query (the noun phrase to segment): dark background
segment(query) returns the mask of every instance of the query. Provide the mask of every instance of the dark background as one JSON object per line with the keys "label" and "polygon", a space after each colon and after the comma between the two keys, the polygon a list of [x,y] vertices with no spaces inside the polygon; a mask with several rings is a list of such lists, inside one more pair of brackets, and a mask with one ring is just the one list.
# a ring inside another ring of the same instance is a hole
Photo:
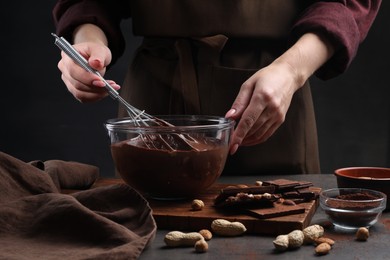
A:
{"label": "dark background", "polygon": [[[50,11],[56,1],[8,1],[3,3],[1,19],[2,28],[1,51],[1,78],[0,111],[1,115],[0,150],[24,161],[57,159],[78,161],[99,166],[103,175],[111,177],[114,173],[109,147],[109,140],[103,125],[106,119],[116,117],[117,103],[109,98],[94,104],[81,104],[77,102],[62,83],[57,65],[60,55],[59,49],[53,44],[54,40],[50,34],[55,31]],[[322,169],[322,173],[331,173],[335,168],[350,166],[390,166],[390,85],[388,81],[390,74],[390,30],[389,26],[390,14],[390,1],[383,1],[382,7],[370,33],[360,48],[356,58],[348,71],[337,78],[324,82],[313,77],[312,83],[317,119]],[[111,78],[120,83],[123,79],[127,62],[132,56],[132,52],[140,39],[128,36],[127,40],[128,48],[125,54],[112,68],[107,74],[107,78]],[[130,20],[122,24],[125,30],[131,30]]]}

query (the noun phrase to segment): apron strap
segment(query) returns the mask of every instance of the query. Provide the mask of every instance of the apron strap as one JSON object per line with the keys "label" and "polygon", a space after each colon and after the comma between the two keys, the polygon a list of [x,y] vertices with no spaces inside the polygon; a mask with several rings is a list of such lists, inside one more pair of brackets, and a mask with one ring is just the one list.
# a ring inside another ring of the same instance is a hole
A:
{"label": "apron strap", "polygon": [[[193,59],[193,48],[192,43],[195,43],[198,49],[198,53],[202,54],[200,58],[210,60],[216,62],[218,59],[219,55],[225,44],[228,38],[222,35],[216,35],[216,36],[186,39],[181,38],[176,40],[175,45],[179,60],[173,83],[175,92],[180,92],[184,102],[184,112],[187,114],[201,114],[201,106],[197,76]],[[171,99],[171,107],[177,107],[176,100],[173,95]]]}
{"label": "apron strap", "polygon": [[[182,95],[184,102],[184,112],[187,114],[199,114],[201,110],[200,103],[197,80],[192,55],[192,51],[191,46],[189,40],[183,39],[178,39],[175,43],[175,48],[178,54],[179,61],[174,80],[174,89],[178,91]],[[175,106],[173,103],[172,105],[174,108]],[[174,102],[174,100],[171,101]]]}

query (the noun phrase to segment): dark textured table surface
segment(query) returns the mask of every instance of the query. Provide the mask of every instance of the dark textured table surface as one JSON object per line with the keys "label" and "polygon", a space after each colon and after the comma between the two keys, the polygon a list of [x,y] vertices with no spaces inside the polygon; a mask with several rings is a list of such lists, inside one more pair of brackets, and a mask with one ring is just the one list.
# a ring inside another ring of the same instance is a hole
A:
{"label": "dark textured table surface", "polygon": [[[238,259],[302,259],[319,258],[315,254],[313,245],[305,245],[298,249],[286,251],[281,253],[274,250],[273,241],[275,237],[271,236],[251,235],[245,235],[238,237],[214,237],[208,242],[209,246],[209,250],[204,253],[196,253],[192,247],[172,248],[166,248],[164,241],[164,235],[172,230],[158,230],[155,238],[151,245],[142,254],[140,259]],[[345,260],[350,259],[390,259],[390,212],[385,212],[377,223],[370,228],[370,236],[366,242],[360,242],[355,240],[355,233],[336,230],[329,223],[326,216],[320,206],[312,219],[312,224],[319,224],[325,227],[325,236],[332,238],[336,242],[329,254],[321,257],[328,259],[341,259]],[[222,183],[253,183],[257,180],[271,180],[279,178],[284,178],[292,180],[303,180],[313,182],[314,186],[324,189],[337,187],[336,177],[332,174],[317,174],[315,175],[286,175],[238,177],[222,176],[218,181]]]}

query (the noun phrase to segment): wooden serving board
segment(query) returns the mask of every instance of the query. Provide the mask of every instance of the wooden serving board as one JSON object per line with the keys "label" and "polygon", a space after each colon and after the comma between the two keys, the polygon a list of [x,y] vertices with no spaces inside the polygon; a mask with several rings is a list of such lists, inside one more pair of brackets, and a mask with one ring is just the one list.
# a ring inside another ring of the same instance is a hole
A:
{"label": "wooden serving board", "polygon": [[[217,209],[213,205],[215,197],[219,194],[220,190],[229,185],[225,184],[216,184],[207,191],[197,197],[205,202],[205,207],[200,211],[193,211],[191,208],[191,200],[171,201],[149,200],[150,205],[153,210],[153,215],[157,223],[159,229],[190,231],[198,231],[202,229],[210,229],[211,223],[214,219],[221,218],[231,221],[238,221],[244,224],[247,229],[247,233],[256,234],[274,235],[285,234],[296,229],[302,229],[308,226],[318,206],[318,200],[302,203],[295,206],[277,204],[275,208],[258,209],[251,213]],[[314,187],[309,187],[313,191],[320,192],[320,188]],[[295,214],[290,211],[301,212]],[[285,215],[275,217],[275,215]]]}
{"label": "wooden serving board", "polygon": [[[218,209],[213,206],[215,197],[219,194],[220,190],[231,184],[218,184],[218,183],[197,197],[205,202],[205,207],[200,211],[192,211],[191,206],[192,200],[174,200],[176,201],[148,199],[150,205],[153,211],[153,215],[157,224],[158,229],[169,230],[192,231],[198,231],[202,229],[210,229],[211,223],[214,219],[221,218],[231,221],[238,221],[244,224],[247,229],[247,233],[253,234],[274,235],[285,234],[296,229],[301,230],[309,225],[314,214],[318,206],[318,200],[314,200],[309,202],[301,203],[296,206],[283,205],[279,204],[274,208],[252,210],[252,212],[240,212],[229,210],[224,210]],[[122,179],[100,179],[92,186],[95,187],[123,183]],[[318,193],[321,189],[317,187],[310,187],[309,189]],[[300,213],[290,214],[292,210]],[[276,217],[272,216],[280,215]]]}

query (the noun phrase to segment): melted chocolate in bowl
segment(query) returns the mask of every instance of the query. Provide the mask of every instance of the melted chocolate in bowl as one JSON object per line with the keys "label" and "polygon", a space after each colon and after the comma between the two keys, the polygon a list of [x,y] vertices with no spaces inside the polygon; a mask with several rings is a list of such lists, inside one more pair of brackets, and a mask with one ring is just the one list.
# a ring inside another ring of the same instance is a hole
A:
{"label": "melted chocolate in bowl", "polygon": [[222,145],[220,140],[207,137],[203,137],[200,142],[195,144],[197,149],[187,149],[179,145],[172,151],[155,147],[147,147],[144,141],[140,136],[132,139],[119,142],[111,145],[111,149],[114,162],[119,173],[126,183],[143,193],[153,198],[168,199],[187,198],[195,196],[212,185],[220,175],[224,167],[228,153],[228,145]]}

